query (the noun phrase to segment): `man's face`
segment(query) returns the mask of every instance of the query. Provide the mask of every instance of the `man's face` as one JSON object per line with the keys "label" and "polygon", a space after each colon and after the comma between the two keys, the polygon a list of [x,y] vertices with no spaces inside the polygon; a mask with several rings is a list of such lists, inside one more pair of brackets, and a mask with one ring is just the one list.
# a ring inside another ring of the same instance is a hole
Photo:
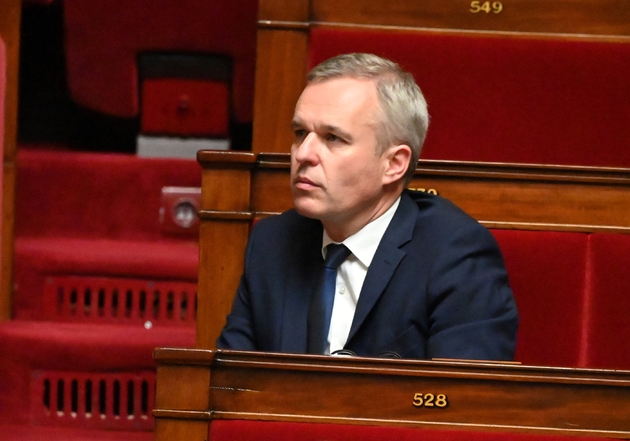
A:
{"label": "man's face", "polygon": [[350,78],[339,78],[308,85],[303,92],[297,104],[292,125],[295,136],[291,151],[291,184],[295,208],[302,215],[321,220],[328,232],[341,228],[352,234],[383,212],[383,175],[385,167],[384,156],[376,156],[377,139],[375,130],[379,106],[375,83],[369,80]]}

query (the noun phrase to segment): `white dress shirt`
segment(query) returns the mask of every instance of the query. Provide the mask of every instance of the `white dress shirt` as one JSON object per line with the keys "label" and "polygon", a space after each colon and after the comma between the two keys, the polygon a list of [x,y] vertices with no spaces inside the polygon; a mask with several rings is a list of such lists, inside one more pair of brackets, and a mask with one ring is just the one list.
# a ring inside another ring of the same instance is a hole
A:
{"label": "white dress shirt", "polygon": [[[336,288],[330,327],[328,336],[327,355],[343,348],[346,344],[359,297],[369,267],[379,244],[396,211],[400,201],[400,196],[385,213],[365,226],[355,234],[347,238],[342,243],[353,253],[338,267],[336,282]],[[326,246],[331,243],[335,243],[324,230],[322,245],[322,255],[325,259]]]}

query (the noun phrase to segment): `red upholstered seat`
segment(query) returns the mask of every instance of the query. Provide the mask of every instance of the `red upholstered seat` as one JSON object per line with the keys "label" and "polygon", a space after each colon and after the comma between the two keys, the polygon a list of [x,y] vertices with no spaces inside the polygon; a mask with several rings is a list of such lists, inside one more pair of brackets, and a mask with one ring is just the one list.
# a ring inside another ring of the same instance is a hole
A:
{"label": "red upholstered seat", "polygon": [[588,235],[580,233],[504,230],[492,230],[503,254],[520,315],[516,360],[528,365],[542,365],[574,367],[579,365],[583,331],[584,299],[587,243]]}
{"label": "red upholstered seat", "polygon": [[428,101],[432,121],[422,158],[429,159],[630,167],[630,84],[630,44],[603,40],[589,41],[580,38],[526,37],[466,33],[331,29],[314,27],[310,32],[309,62],[311,66],[331,56],[346,52],[372,52],[391,58],[413,73]]}
{"label": "red upholstered seat", "polygon": [[[9,423],[30,425],[38,420],[43,425],[65,425],[60,422],[48,421],[43,413],[44,402],[35,389],[38,379],[47,373],[81,376],[92,374],[97,380],[110,374],[125,373],[154,376],[155,366],[151,353],[156,346],[191,347],[194,343],[194,327],[154,327],[147,329],[141,325],[132,326],[128,325],[94,324],[89,325],[46,321],[33,321],[13,320],[0,324],[0,351],[11,356],[0,358],[0,374],[2,378],[0,385],[0,425]],[[104,422],[77,419],[74,424],[65,424],[66,427],[93,428]],[[133,428],[133,421],[113,422],[114,427],[123,425]],[[138,428],[146,430],[148,424],[140,422]]]}
{"label": "red upholstered seat", "polygon": [[197,278],[198,256],[198,242],[195,236],[179,236],[164,234],[160,221],[161,191],[164,186],[196,187],[200,185],[199,165],[195,161],[139,158],[134,155],[82,153],[21,148],[18,155],[20,165],[17,185],[16,216],[20,221],[16,223],[15,258],[14,278],[17,289],[13,300],[15,317],[31,319],[43,319],[41,294],[50,275],[66,275],[122,277],[156,280],[168,279],[194,282]]}
{"label": "red upholstered seat", "polygon": [[592,234],[589,239],[589,259],[586,275],[588,282],[585,316],[586,327],[584,365],[588,367],[601,368],[630,369],[630,278],[628,272],[630,268],[630,235],[620,234]]}
{"label": "red upholstered seat", "polygon": [[212,0],[166,0],[157,2],[150,0],[99,0],[95,1],[77,0],[64,0],[65,39],[68,80],[71,95],[79,103],[94,110],[122,117],[133,117],[138,115],[139,107],[138,72],[137,62],[139,54],[147,52],[200,54],[220,54],[231,58],[233,69],[232,92],[232,109],[235,119],[240,122],[251,122],[253,94],[255,55],[257,0],[236,0],[228,2]]}
{"label": "red upholstered seat", "polygon": [[142,113],[141,124],[142,132],[148,134],[166,134],[183,136],[218,137],[227,137],[229,132],[229,115],[224,110],[229,108],[229,91],[226,83],[218,82],[183,79],[163,79],[148,79],[143,82],[142,91]]}
{"label": "red upholstered seat", "polygon": [[175,159],[160,159],[140,158],[133,155],[115,154],[80,153],[23,147],[17,152],[20,168],[17,181],[16,210],[16,237],[61,236],[65,237],[84,238],[139,240],[163,240],[159,218],[161,199],[161,189],[166,186],[199,187],[201,181],[199,165],[194,161]]}

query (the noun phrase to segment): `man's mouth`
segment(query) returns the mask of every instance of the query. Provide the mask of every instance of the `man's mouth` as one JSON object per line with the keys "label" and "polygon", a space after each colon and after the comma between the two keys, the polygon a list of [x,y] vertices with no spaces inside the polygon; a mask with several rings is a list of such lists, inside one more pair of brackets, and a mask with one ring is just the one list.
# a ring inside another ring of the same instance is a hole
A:
{"label": "man's mouth", "polygon": [[294,187],[301,189],[306,190],[314,188],[319,187],[316,183],[307,178],[302,176],[299,176],[294,179]]}

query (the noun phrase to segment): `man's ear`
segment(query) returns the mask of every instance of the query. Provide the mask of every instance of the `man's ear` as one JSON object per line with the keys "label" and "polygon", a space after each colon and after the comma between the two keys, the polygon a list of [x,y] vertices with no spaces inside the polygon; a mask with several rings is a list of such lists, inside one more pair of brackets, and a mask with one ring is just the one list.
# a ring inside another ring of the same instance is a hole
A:
{"label": "man's ear", "polygon": [[386,162],[383,177],[383,184],[385,185],[393,183],[403,178],[408,168],[412,155],[410,146],[404,145],[391,146],[384,154]]}

